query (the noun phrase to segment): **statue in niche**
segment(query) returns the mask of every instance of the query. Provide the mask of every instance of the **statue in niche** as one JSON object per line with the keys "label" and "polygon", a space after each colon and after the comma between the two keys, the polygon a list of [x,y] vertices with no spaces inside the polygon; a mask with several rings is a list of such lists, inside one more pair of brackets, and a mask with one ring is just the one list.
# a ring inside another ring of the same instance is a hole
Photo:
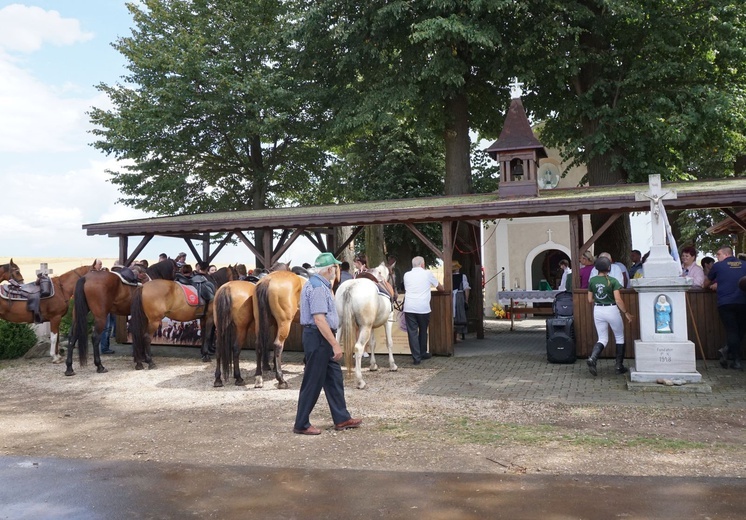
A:
{"label": "statue in niche", "polygon": [[672,311],[671,306],[665,295],[660,295],[655,305],[655,333],[672,333],[671,324]]}

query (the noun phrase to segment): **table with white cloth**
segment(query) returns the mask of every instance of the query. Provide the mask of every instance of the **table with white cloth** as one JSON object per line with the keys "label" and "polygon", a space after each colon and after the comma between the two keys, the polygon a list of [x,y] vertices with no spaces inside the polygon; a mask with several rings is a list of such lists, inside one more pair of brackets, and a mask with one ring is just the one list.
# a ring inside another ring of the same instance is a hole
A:
{"label": "table with white cloth", "polygon": [[517,308],[515,303],[540,303],[553,302],[556,296],[563,291],[557,290],[544,291],[534,290],[512,290],[508,291],[498,291],[497,296],[498,302],[502,305],[507,305],[506,312],[510,312],[511,322],[511,330],[514,330],[514,321],[516,312],[528,314],[545,314],[550,315],[554,313],[551,309],[539,308]]}

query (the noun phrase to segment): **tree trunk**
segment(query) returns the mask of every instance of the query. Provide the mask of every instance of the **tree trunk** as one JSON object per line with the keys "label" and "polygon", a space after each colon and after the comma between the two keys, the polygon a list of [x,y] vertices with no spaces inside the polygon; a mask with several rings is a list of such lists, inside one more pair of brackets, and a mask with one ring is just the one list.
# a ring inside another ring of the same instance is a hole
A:
{"label": "tree trunk", "polygon": [[466,94],[464,92],[446,100],[445,105],[446,124],[444,129],[445,151],[445,195],[455,195],[471,193],[472,187],[470,156],[470,149],[468,100]]}
{"label": "tree trunk", "polygon": [[383,225],[371,225],[366,227],[365,232],[365,251],[369,268],[377,267],[382,262],[385,260],[384,253],[384,236]]}

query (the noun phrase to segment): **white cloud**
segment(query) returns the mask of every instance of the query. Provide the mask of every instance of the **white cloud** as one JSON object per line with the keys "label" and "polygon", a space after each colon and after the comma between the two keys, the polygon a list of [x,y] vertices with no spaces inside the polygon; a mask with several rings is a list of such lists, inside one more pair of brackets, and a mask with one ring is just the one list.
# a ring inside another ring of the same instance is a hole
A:
{"label": "white cloud", "polygon": [[26,6],[19,4],[12,4],[0,9],[0,49],[5,51],[29,53],[39,50],[46,43],[61,46],[87,41],[94,37],[93,33],[82,31],[78,20],[71,18],[63,18],[58,11],[47,11],[35,6]]}

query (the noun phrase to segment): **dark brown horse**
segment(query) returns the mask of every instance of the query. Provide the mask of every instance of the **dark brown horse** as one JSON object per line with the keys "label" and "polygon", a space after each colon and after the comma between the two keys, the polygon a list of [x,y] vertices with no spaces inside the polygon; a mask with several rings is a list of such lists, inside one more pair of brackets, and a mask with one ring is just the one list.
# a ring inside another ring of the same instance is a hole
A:
{"label": "dark brown horse", "polygon": [[237,387],[247,384],[241,376],[239,364],[240,351],[247,346],[250,334],[255,334],[255,325],[253,305],[256,289],[256,284],[246,281],[231,281],[219,288],[215,295],[213,306],[213,315],[216,332],[216,365],[214,387],[223,387],[221,372],[228,378],[229,371],[233,368],[233,374]]}
{"label": "dark brown horse", "polygon": [[[125,284],[119,275],[108,271],[91,271],[78,281],[75,288],[74,301],[73,322],[67,354],[65,375],[70,376],[74,375],[72,356],[73,347],[78,343],[80,367],[87,366],[88,329],[87,318],[89,312],[93,314],[94,322],[92,337],[94,360],[98,373],[108,372],[101,362],[99,348],[100,336],[106,325],[107,315],[110,313],[121,316],[129,316],[132,299],[132,294],[138,286]],[[150,279],[164,279],[173,280],[177,267],[175,261],[170,258],[153,265],[146,269],[146,273]]]}
{"label": "dark brown horse", "polygon": [[281,366],[282,352],[293,321],[299,322],[299,307],[301,290],[306,279],[290,271],[282,270],[272,272],[261,279],[257,284],[253,307],[258,326],[256,347],[257,363],[255,378],[255,388],[263,387],[263,376],[262,369],[269,370],[268,355],[270,348],[271,331],[275,331],[275,336],[272,342],[274,357],[275,376],[278,382],[278,388],[285,389],[288,385],[284,378]]}
{"label": "dark brown horse", "polygon": [[[203,359],[207,355],[209,339],[214,328],[211,299],[206,301],[197,294],[198,287],[185,285],[169,280],[153,280],[134,291],[131,302],[129,326],[133,342],[133,356],[136,370],[144,369],[143,362],[148,364],[149,369],[155,368],[151,353],[151,342],[153,336],[164,318],[182,322],[200,320]],[[233,268],[223,268],[212,275],[205,276],[215,287],[231,280],[236,272]],[[194,291],[193,295],[188,291]]]}
{"label": "dark brown horse", "polygon": [[5,281],[13,280],[19,283],[23,283],[24,279],[17,265],[11,259],[9,263],[0,265],[0,282]]}
{"label": "dark brown horse", "polygon": [[[73,294],[77,282],[91,270],[90,266],[81,266],[59,276],[50,277],[54,290],[51,296],[40,299],[39,310],[44,322],[49,322],[51,335],[50,340],[50,354],[53,363],[59,363],[63,360],[59,353],[59,328],[62,319],[68,311],[68,303]],[[35,323],[34,313],[27,309],[27,300],[9,300],[0,304],[0,319],[16,323]]]}

